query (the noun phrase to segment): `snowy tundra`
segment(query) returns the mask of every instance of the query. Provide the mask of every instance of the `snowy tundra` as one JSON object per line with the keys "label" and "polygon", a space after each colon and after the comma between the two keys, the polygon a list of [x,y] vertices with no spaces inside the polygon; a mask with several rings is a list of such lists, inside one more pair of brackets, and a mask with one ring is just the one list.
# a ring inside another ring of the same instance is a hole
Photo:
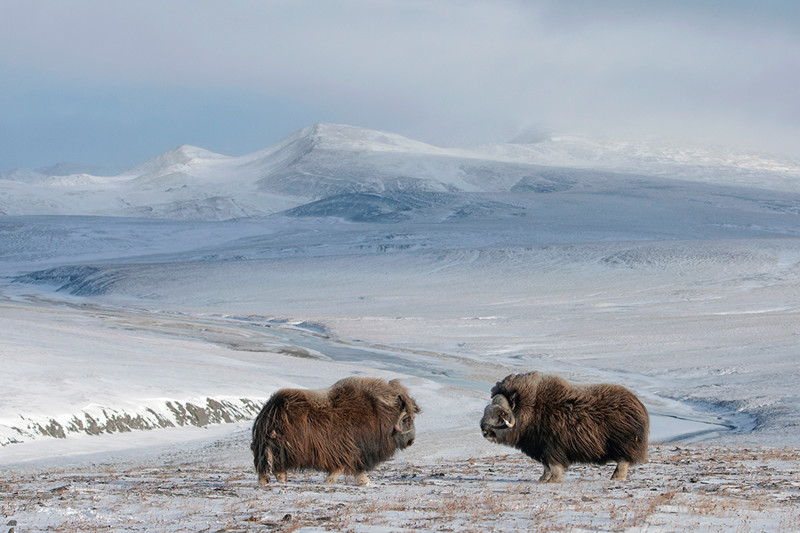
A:
{"label": "snowy tundra", "polygon": [[[457,151],[424,145],[392,134],[318,124],[250,157],[230,158],[183,146],[118,176],[5,174],[0,183],[0,413],[0,487],[4,525],[21,530],[382,530],[710,530],[797,530],[800,366],[797,362],[800,309],[800,164],[784,159],[715,151],[693,152],[648,145],[588,143],[574,138]],[[317,473],[259,489],[253,471],[248,429],[267,398],[280,388],[320,389],[350,375],[399,380],[420,405],[414,446],[375,469],[370,488],[320,485]],[[560,486],[538,485],[536,463],[486,441],[477,426],[493,384],[504,376],[536,370],[578,381],[617,383],[635,392],[651,414],[649,461],[632,471],[625,485],[610,482],[596,469],[571,469]]]}

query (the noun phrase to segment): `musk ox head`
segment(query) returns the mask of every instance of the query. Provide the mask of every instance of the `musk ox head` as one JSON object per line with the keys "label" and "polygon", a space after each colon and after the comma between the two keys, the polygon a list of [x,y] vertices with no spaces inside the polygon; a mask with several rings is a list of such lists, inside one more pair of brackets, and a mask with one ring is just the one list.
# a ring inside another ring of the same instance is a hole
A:
{"label": "musk ox head", "polygon": [[406,405],[404,399],[400,399],[403,405],[399,418],[393,429],[392,438],[397,449],[404,449],[412,445],[415,439],[415,433],[414,414],[419,413],[420,409],[415,404],[411,406]]}
{"label": "musk ox head", "polygon": [[516,424],[516,418],[513,411],[513,407],[506,396],[499,394],[492,397],[491,404],[486,407],[480,425],[484,438],[496,443],[505,443],[507,434]]}

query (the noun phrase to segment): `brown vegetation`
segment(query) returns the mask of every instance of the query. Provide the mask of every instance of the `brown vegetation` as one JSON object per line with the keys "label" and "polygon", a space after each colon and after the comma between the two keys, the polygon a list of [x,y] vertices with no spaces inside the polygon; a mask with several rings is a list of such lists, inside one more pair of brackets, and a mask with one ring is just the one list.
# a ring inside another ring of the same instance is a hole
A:
{"label": "brown vegetation", "polygon": [[[800,455],[797,448],[731,448],[702,445],[651,445],[649,462],[635,469],[625,484],[609,483],[597,468],[576,464],[580,481],[541,485],[529,473],[530,459],[520,454],[466,459],[436,460],[421,464],[392,460],[375,469],[375,484],[366,490],[342,484],[321,486],[319,473],[306,472],[289,484],[260,486],[252,483],[245,455],[238,452],[247,445],[241,441],[229,446],[199,452],[195,462],[187,462],[188,454],[160,457],[157,462],[120,467],[120,463],[41,471],[7,471],[0,473],[0,497],[3,525],[14,519],[18,531],[225,531],[229,532],[288,531],[309,527],[333,531],[410,530],[447,531],[571,531],[575,530],[630,531],[667,531],[699,529],[707,532],[800,531]],[[241,459],[240,463],[227,463],[222,457]]]}

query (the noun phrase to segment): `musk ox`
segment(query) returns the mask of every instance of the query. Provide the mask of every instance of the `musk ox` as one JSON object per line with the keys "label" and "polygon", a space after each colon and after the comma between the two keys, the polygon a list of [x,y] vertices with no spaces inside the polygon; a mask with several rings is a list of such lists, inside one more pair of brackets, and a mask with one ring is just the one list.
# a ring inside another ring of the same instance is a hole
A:
{"label": "musk ox", "polygon": [[327,389],[317,390],[282,389],[273,394],[261,410],[253,425],[251,449],[254,455],[254,464],[260,484],[269,483],[269,474],[273,474],[279,482],[286,482],[288,470],[312,469],[329,473],[324,483],[334,483],[342,473],[353,475],[359,485],[368,485],[369,480],[365,473],[391,457],[399,449],[404,449],[411,445],[415,438],[414,416],[421,410],[398,380],[387,381],[376,378],[351,377],[340,380]]}
{"label": "musk ox", "polygon": [[532,372],[524,374],[510,374],[491,389],[491,404],[486,407],[480,425],[484,437],[493,442],[515,447],[533,459],[543,464],[544,470],[539,482],[561,482],[565,471],[574,463],[587,463],[602,464],[612,461],[617,463],[611,480],[625,480],[629,465],[646,461],[649,426],[649,416],[645,407],[632,392],[621,386],[609,384],[577,385],[557,376]]}

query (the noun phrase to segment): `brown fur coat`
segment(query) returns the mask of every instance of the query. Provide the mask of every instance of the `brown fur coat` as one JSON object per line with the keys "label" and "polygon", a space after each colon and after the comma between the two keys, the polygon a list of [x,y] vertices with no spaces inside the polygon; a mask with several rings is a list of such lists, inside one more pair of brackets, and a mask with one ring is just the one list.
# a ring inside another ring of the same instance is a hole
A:
{"label": "brown fur coat", "polygon": [[414,416],[420,409],[397,379],[389,382],[375,378],[350,377],[339,381],[328,389],[314,390],[283,389],[276,392],[267,402],[254,422],[251,447],[254,455],[254,465],[261,482],[265,482],[271,472],[280,480],[285,480],[286,470],[311,469],[330,473],[334,482],[339,473],[362,474],[393,455],[395,451],[411,445],[415,437]]}
{"label": "brown fur coat", "polygon": [[621,386],[609,384],[577,385],[557,376],[532,372],[525,374],[511,374],[496,384],[491,391],[493,402],[486,409],[481,425],[485,438],[514,447],[546,466],[542,481],[549,480],[548,473],[555,468],[557,479],[573,462],[604,464],[611,461],[619,463],[622,471],[615,471],[615,479],[624,479],[628,464],[640,463],[646,461],[649,426],[649,416],[645,407],[632,392]]}

